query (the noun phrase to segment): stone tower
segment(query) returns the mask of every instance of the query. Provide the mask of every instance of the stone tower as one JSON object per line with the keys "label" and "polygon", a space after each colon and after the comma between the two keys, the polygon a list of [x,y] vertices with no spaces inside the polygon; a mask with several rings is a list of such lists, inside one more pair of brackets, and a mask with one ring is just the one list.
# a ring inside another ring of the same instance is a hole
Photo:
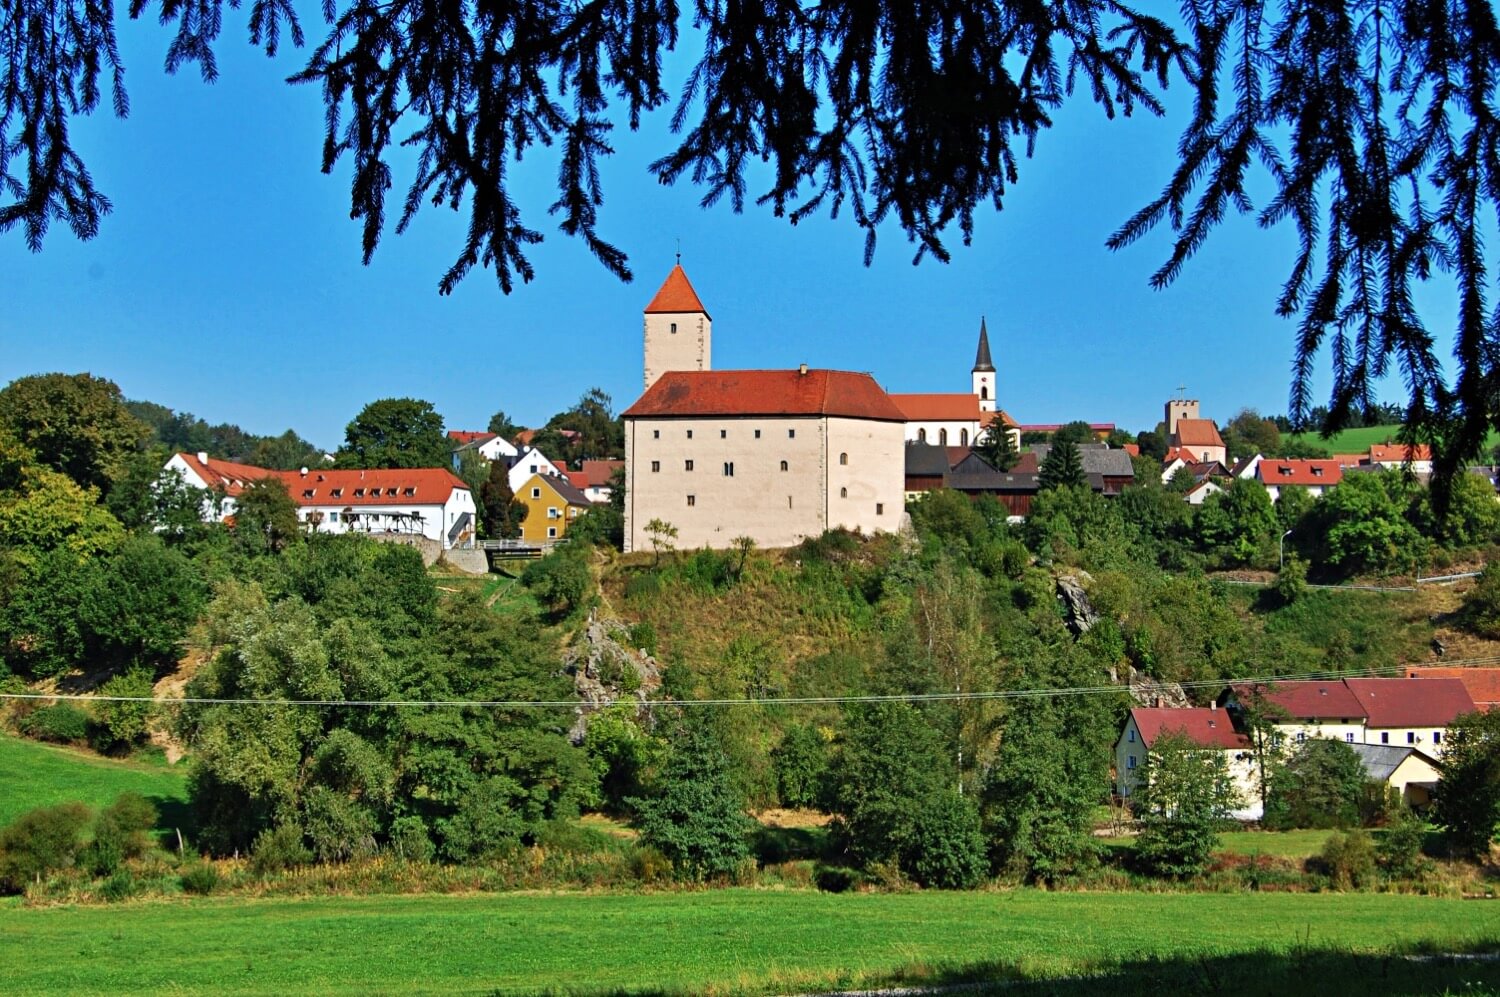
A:
{"label": "stone tower", "polygon": [[1200,419],[1200,408],[1199,401],[1181,398],[1175,398],[1168,401],[1165,406],[1164,417],[1166,432],[1169,437],[1176,432],[1178,422],[1183,419]]}
{"label": "stone tower", "polygon": [[982,317],[975,363],[971,375],[972,391],[979,399],[980,412],[992,412],[997,410],[997,381],[995,369],[992,363],[985,319]]}
{"label": "stone tower", "polygon": [[703,371],[711,369],[711,320],[678,261],[644,312],[644,389],[648,390],[663,373],[669,371]]}

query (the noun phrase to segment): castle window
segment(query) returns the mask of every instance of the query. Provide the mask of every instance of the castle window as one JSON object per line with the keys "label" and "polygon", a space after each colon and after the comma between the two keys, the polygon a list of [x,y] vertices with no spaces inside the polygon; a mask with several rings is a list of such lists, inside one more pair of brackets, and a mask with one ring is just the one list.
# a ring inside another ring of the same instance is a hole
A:
{"label": "castle window", "polygon": [[922,443],[927,443],[927,432],[925,428],[919,428],[918,433],[918,441]]}
{"label": "castle window", "polygon": [[780,463],[780,471],[785,472],[789,470],[789,462],[783,459]]}
{"label": "castle window", "polygon": [[685,471],[690,472],[694,470],[694,461],[690,459],[684,462]]}
{"label": "castle window", "polygon": [[848,492],[847,487],[840,487],[840,498],[848,498]]}
{"label": "castle window", "polygon": [[754,429],[754,439],[761,439],[761,429]]}
{"label": "castle window", "polygon": [[686,496],[687,506],[694,507],[696,503],[696,498],[694,494],[690,494]]}
{"label": "castle window", "polygon": [[721,429],[720,434],[721,439],[727,438],[727,430]]}
{"label": "castle window", "polygon": [[651,472],[656,473],[660,471],[660,460],[652,460],[651,463]]}
{"label": "castle window", "polygon": [[723,465],[723,470],[724,476],[734,476],[734,462],[725,462]]}
{"label": "castle window", "polygon": [[789,495],[788,498],[788,507],[790,510],[793,506],[793,497]]}
{"label": "castle window", "polygon": [[842,466],[847,466],[848,462],[848,455],[845,451],[844,453],[840,453],[839,460],[839,464]]}
{"label": "castle window", "polygon": [[670,323],[670,334],[677,334],[677,325],[674,321],[674,323]]}
{"label": "castle window", "polygon": [[941,428],[939,431],[939,445],[944,446],[948,445],[948,432],[946,428]]}
{"label": "castle window", "polygon": [[883,515],[883,503],[876,503],[876,515]]}
{"label": "castle window", "polygon": [[653,430],[653,439],[660,439],[660,429],[656,430]]}
{"label": "castle window", "polygon": [[788,438],[795,438],[795,429],[788,429]]}
{"label": "castle window", "polygon": [[687,428],[686,433],[686,438],[691,439],[693,438],[693,430]]}
{"label": "castle window", "polygon": [[960,434],[960,446],[968,446],[969,440],[967,429],[961,429]]}

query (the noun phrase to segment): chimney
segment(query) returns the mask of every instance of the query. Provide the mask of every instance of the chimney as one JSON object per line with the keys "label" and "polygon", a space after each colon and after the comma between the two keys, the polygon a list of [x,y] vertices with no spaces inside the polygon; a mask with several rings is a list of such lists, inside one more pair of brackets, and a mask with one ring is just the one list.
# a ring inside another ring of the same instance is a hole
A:
{"label": "chimney", "polygon": [[808,372],[808,366],[805,362],[799,365],[799,375],[806,375]]}
{"label": "chimney", "polygon": [[204,451],[200,451],[195,455],[200,463],[208,464],[207,463],[209,459],[208,453]]}

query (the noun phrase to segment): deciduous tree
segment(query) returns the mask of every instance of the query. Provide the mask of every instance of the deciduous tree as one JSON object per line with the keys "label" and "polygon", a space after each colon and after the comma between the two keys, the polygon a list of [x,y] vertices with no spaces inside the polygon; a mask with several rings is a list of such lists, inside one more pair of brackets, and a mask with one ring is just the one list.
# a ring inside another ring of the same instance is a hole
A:
{"label": "deciduous tree", "polygon": [[[6,429],[43,464],[70,477],[78,486],[107,492],[114,480],[123,472],[128,458],[144,446],[150,430],[127,410],[119,388],[113,382],[84,373],[73,375],[50,373],[19,378],[0,390],[0,428]],[[5,175],[4,153],[0,151],[0,181]],[[5,229],[5,208],[0,206],[0,232]],[[9,11],[0,15],[0,24],[9,18]]]}
{"label": "deciduous tree", "polygon": [[429,468],[450,466],[451,449],[443,430],[443,420],[429,402],[409,398],[380,399],[367,405],[347,426],[345,442],[335,456],[338,467],[361,468]]}

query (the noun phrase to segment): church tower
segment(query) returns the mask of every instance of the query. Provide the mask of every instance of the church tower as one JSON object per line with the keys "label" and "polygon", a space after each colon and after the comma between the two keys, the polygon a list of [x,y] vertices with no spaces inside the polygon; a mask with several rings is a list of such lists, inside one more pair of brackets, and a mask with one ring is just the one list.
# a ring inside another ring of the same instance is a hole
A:
{"label": "church tower", "polygon": [[711,319],[700,301],[680,264],[680,259],[644,311],[644,387],[647,391],[662,374],[668,371],[705,371],[711,369]]}
{"label": "church tower", "polygon": [[992,362],[985,320],[982,316],[975,363],[972,372],[972,393],[978,397],[980,412],[993,412],[997,410],[997,381],[995,369]]}

